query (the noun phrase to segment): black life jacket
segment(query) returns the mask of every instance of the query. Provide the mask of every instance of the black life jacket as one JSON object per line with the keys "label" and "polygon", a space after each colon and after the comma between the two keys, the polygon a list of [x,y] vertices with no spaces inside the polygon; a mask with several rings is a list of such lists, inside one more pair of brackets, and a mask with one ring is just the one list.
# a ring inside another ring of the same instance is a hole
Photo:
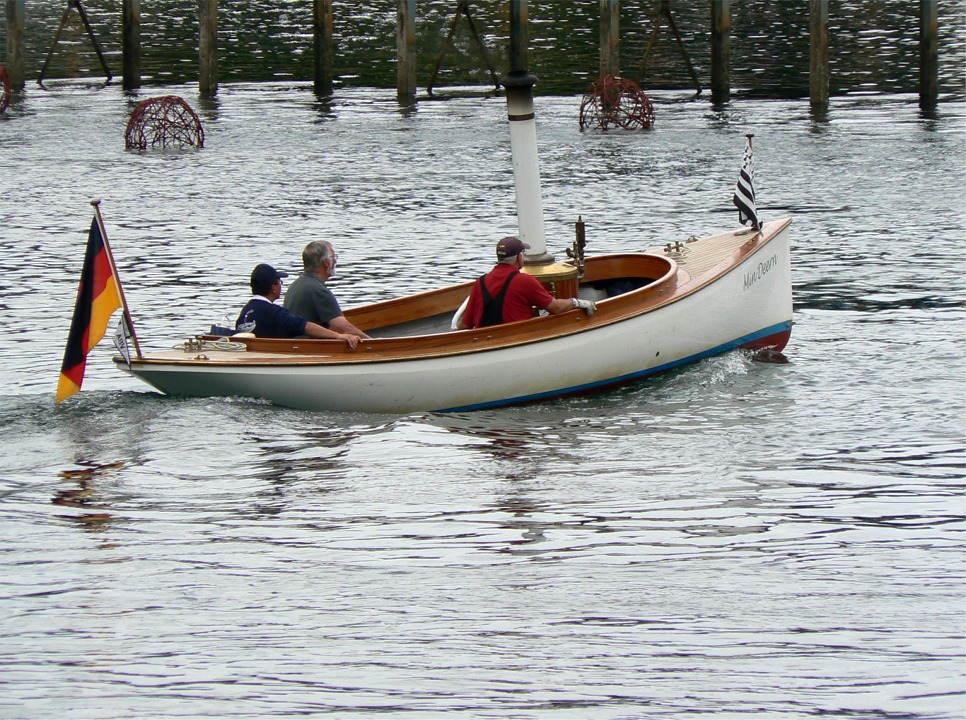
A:
{"label": "black life jacket", "polygon": [[478,327],[483,327],[500,324],[504,323],[503,314],[503,307],[506,294],[509,287],[515,276],[519,274],[519,270],[514,270],[510,274],[502,288],[495,297],[491,296],[485,285],[485,276],[481,276],[477,281],[480,286],[483,303],[483,308],[481,317]]}

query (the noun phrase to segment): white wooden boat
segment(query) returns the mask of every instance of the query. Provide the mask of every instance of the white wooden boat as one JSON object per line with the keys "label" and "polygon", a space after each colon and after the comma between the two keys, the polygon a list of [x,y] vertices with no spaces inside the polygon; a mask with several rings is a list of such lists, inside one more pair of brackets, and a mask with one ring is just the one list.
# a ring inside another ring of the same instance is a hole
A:
{"label": "white wooden boat", "polygon": [[[342,341],[196,337],[182,348],[131,358],[130,368],[120,355],[114,361],[121,368],[167,394],[189,396],[236,396],[261,398],[283,406],[315,410],[390,413],[473,410],[591,392],[626,383],[734,348],[783,350],[791,332],[792,310],[788,219],[767,222],[760,231],[745,229],[639,253],[587,257],[578,293],[597,302],[597,311],[590,317],[580,310],[479,329],[451,331],[450,319],[468,293],[472,282],[346,310],[347,319],[374,337],[352,350]],[[570,263],[558,263],[554,269],[565,274]]]}

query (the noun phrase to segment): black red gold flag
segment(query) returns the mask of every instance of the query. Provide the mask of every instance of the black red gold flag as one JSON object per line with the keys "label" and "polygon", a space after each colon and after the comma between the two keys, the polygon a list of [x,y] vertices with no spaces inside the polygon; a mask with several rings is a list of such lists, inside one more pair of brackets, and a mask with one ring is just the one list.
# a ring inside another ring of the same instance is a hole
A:
{"label": "black red gold flag", "polygon": [[60,402],[79,391],[83,380],[88,353],[105,335],[111,316],[115,310],[121,307],[121,298],[108,247],[102,234],[96,215],[91,224],[80,283],[57,390],[56,402]]}

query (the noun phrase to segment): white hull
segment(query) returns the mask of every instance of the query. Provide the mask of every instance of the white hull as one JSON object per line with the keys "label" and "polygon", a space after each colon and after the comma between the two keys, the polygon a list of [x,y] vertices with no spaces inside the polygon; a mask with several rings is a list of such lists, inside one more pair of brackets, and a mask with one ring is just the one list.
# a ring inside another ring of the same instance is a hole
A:
{"label": "white hull", "polygon": [[[770,337],[782,348],[791,328],[792,309],[788,221],[780,222],[766,242],[709,281],[690,276],[682,260],[673,299],[618,321],[587,321],[586,329],[499,347],[440,354],[436,357],[367,359],[290,355],[284,358],[251,352],[234,353],[205,349],[206,363],[183,355],[181,359],[156,356],[133,360],[129,372],[167,394],[194,396],[236,396],[262,398],[282,406],[314,410],[382,413],[466,410],[527,402],[585,392],[626,382],[740,346],[767,344]],[[600,315],[606,317],[605,307],[614,300],[600,301]],[[120,358],[115,358],[120,368],[129,370]]]}

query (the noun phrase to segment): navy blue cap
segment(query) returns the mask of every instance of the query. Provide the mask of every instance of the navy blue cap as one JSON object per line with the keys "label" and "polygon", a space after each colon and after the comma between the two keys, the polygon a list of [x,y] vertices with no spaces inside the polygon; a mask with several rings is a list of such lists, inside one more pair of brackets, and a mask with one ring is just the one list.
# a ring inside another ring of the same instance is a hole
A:
{"label": "navy blue cap", "polygon": [[282,278],[288,277],[288,273],[279,271],[270,265],[266,264],[259,264],[253,270],[251,276],[251,286],[253,291],[258,292],[268,292],[275,283]]}

